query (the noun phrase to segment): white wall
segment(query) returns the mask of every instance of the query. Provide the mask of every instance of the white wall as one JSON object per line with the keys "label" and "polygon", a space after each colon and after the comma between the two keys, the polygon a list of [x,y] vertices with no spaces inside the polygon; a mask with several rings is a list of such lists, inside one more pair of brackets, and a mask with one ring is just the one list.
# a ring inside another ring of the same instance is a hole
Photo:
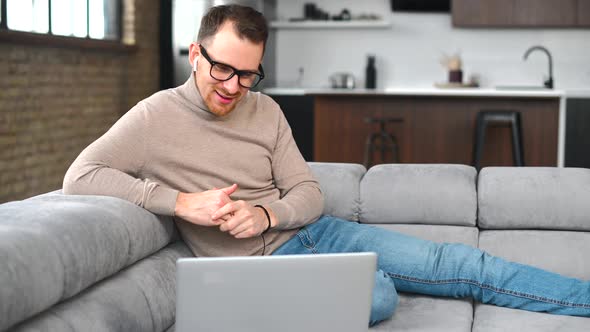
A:
{"label": "white wall", "polygon": [[[377,88],[400,87],[431,87],[436,82],[447,81],[447,72],[439,62],[442,55],[460,51],[463,62],[464,80],[474,73],[480,77],[481,86],[488,87],[496,85],[541,85],[548,71],[548,59],[543,53],[536,51],[530,55],[527,61],[523,61],[523,55],[527,48],[533,45],[544,45],[553,54],[555,87],[561,89],[590,88],[590,29],[461,29],[452,27],[450,13],[440,14],[392,13],[389,0],[315,0],[317,5],[333,14],[337,14],[344,8],[348,8],[353,14],[376,13],[393,23],[391,28],[381,29],[277,29],[276,80],[278,86],[287,87],[294,86],[300,66],[304,68],[303,87],[329,87],[328,77],[334,72],[345,71],[353,73],[362,87],[367,54],[377,54]],[[277,16],[281,19],[303,16],[303,5],[309,0],[277,0]]]}

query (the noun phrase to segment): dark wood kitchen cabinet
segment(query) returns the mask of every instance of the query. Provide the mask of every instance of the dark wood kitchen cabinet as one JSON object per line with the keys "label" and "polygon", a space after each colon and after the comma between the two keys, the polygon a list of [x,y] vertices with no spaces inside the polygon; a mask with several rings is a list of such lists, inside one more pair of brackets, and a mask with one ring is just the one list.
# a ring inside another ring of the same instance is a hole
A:
{"label": "dark wood kitchen cabinet", "polygon": [[452,21],[454,26],[463,27],[482,27],[507,26],[511,24],[513,19],[513,0],[452,0]]}
{"label": "dark wood kitchen cabinet", "polygon": [[590,1],[586,0],[587,1],[579,0],[578,0],[577,9],[577,23],[579,27],[590,27]]}
{"label": "dark wood kitchen cabinet", "polygon": [[[358,96],[325,96],[316,96],[315,100],[314,123],[314,161],[351,162],[363,164],[366,140],[369,135],[379,131],[379,125],[365,122],[365,118],[381,118],[385,117],[402,119],[401,123],[394,123],[386,125],[386,130],[397,138],[399,149],[399,160],[403,162],[411,159],[409,140],[410,134],[408,129],[412,127],[410,110],[406,106],[405,100],[372,95]],[[391,158],[388,154],[386,157]]]}
{"label": "dark wood kitchen cabinet", "polygon": [[516,28],[521,27],[525,28],[536,27],[544,28],[589,27],[590,16],[588,0],[562,0],[558,1],[552,0],[452,0],[452,17],[453,25],[459,27],[511,27]]}
{"label": "dark wood kitchen cabinet", "polygon": [[[363,163],[366,137],[376,129],[365,123],[364,118],[370,116],[399,117],[403,122],[393,124],[387,131],[397,137],[400,148],[400,163],[448,163],[471,164],[473,148],[476,114],[482,110],[512,110],[521,111],[525,162],[526,166],[557,166],[557,153],[559,98],[505,97],[482,97],[361,95],[317,95],[315,99],[314,124],[314,161]],[[508,126],[488,128],[482,166],[509,166],[513,164],[510,132]]]}
{"label": "dark wood kitchen cabinet", "polygon": [[513,13],[513,24],[517,26],[528,27],[534,26],[543,27],[572,27],[576,25],[576,19],[577,0],[562,0],[558,1],[550,0],[514,0],[513,4],[514,8]]}

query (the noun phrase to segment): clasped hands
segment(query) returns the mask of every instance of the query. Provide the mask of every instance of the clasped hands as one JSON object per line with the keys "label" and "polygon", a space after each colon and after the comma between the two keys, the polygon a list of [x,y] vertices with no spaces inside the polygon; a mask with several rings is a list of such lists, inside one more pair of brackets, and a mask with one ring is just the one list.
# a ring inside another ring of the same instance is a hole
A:
{"label": "clasped hands", "polygon": [[[217,226],[221,231],[226,232],[238,239],[254,237],[259,235],[267,229],[268,225],[268,220],[262,209],[255,207],[248,203],[242,200],[233,201],[230,197],[238,188],[237,183],[231,186],[219,189],[213,189],[198,193],[178,193],[175,210],[175,215],[189,222],[203,226]],[[271,225],[276,226],[276,219],[270,210],[271,209],[267,209],[271,215]]]}

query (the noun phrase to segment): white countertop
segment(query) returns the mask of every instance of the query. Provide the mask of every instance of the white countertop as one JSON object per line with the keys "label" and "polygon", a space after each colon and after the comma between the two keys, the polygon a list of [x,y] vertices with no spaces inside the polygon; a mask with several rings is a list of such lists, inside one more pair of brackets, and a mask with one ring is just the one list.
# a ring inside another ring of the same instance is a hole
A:
{"label": "white countertop", "polygon": [[336,95],[340,94],[345,95],[381,95],[404,96],[454,96],[477,97],[519,97],[554,98],[558,97],[579,98],[590,98],[590,89],[569,89],[565,90],[555,89],[551,90],[547,89],[507,89],[485,88],[438,88],[434,87],[430,88],[426,87],[422,88],[398,88],[400,87],[381,89],[365,89],[361,88],[353,89],[311,88],[285,88],[276,87],[272,88],[266,88],[262,91],[267,94],[284,95]]}
{"label": "white countertop", "polygon": [[590,88],[580,88],[576,89],[569,89],[565,90],[566,96],[566,97],[571,98],[590,98]]}

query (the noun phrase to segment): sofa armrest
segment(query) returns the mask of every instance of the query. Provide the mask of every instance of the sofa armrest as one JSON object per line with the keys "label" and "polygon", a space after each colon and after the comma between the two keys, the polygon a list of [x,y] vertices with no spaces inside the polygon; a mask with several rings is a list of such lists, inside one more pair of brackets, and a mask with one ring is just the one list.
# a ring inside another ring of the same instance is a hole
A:
{"label": "sofa armrest", "polygon": [[131,203],[117,198],[102,196],[72,196],[52,193],[21,201],[10,202],[0,205],[0,260],[2,264],[0,271],[0,331],[76,294],[86,288],[166,246],[175,236],[175,227],[170,217],[157,216]]}

